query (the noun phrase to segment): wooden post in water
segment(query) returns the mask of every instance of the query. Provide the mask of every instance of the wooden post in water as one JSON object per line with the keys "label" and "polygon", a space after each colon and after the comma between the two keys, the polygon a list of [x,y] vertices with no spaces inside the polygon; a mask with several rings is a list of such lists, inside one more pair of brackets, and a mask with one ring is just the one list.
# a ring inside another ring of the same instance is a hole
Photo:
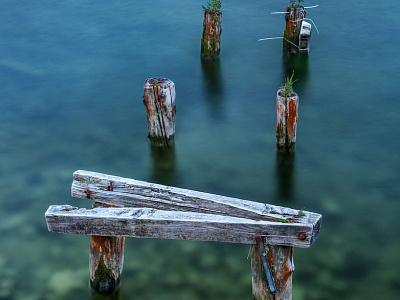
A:
{"label": "wooden post in water", "polygon": [[285,26],[283,44],[283,49],[285,53],[292,54],[297,54],[299,51],[299,36],[301,28],[302,20],[306,16],[306,12],[303,6],[299,6],[294,4],[287,6],[285,17]]}
{"label": "wooden post in water", "polygon": [[143,102],[146,108],[147,119],[148,123],[149,137],[153,145],[160,146],[168,146],[173,142],[175,133],[175,115],[176,111],[175,100],[175,85],[171,80],[164,78],[151,78],[144,81]]}
{"label": "wooden post in water", "polygon": [[292,274],[294,270],[293,255],[293,247],[289,246],[273,246],[263,245],[269,265],[271,269],[276,289],[276,292],[271,292],[267,279],[265,271],[259,252],[256,245],[252,245],[251,250],[252,285],[252,300],[292,300]]}
{"label": "wooden post in water", "polygon": [[90,286],[97,292],[104,295],[108,295],[118,290],[120,285],[122,269],[123,269],[125,237],[117,236],[91,236],[90,245],[90,256],[89,260],[90,278]]}
{"label": "wooden post in water", "polygon": [[[124,254],[125,236],[104,236],[92,235],[90,241],[89,267],[90,281],[90,287],[97,293],[104,295],[109,295],[119,290],[124,259]],[[92,206],[92,208],[101,207],[110,207],[110,205],[95,202]],[[107,190],[112,191],[114,187],[111,180]]]}
{"label": "wooden post in water", "polygon": [[219,57],[221,44],[222,22],[222,12],[218,10],[205,9],[204,14],[203,31],[201,43],[201,57],[204,59],[211,60]]}
{"label": "wooden post in water", "polygon": [[283,89],[279,89],[277,93],[276,106],[276,113],[277,117],[276,122],[276,142],[278,151],[284,152],[288,153],[294,151],[296,142],[296,136],[298,113],[298,109],[299,99],[298,95],[294,91],[290,94],[286,94]]}
{"label": "wooden post in water", "polygon": [[79,170],[74,173],[74,180],[71,187],[71,196],[89,199],[109,206],[90,209],[79,208],[68,205],[50,206],[45,214],[49,231],[63,233],[92,235],[90,264],[91,286],[104,294],[111,292],[119,284],[122,268],[124,241],[120,236],[187,240],[255,244],[252,248],[252,267],[253,299],[260,300],[287,300],[291,298],[293,263],[293,247],[308,248],[314,243],[319,233],[322,216],[319,214],[256,202],[167,186],[93,172]]}

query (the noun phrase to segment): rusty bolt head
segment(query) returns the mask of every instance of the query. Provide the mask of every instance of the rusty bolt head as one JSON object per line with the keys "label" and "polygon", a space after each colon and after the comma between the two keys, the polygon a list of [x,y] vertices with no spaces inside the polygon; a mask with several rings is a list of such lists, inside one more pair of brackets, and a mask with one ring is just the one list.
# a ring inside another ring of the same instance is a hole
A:
{"label": "rusty bolt head", "polygon": [[301,233],[298,234],[298,238],[301,240],[305,240],[307,238],[306,234],[301,232]]}

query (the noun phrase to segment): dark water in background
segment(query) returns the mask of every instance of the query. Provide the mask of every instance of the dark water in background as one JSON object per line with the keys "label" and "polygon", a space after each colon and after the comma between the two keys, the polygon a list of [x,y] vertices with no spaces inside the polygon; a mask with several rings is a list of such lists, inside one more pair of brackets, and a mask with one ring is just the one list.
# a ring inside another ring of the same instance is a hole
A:
{"label": "dark water in background", "polygon": [[[304,5],[320,4],[319,8],[307,11],[317,25],[321,35],[313,31],[310,56],[290,63],[283,61],[280,41],[256,42],[260,38],[281,35],[284,27],[283,16],[269,13],[284,10],[288,1],[223,1],[222,57],[215,64],[202,64],[199,56],[203,17],[202,2],[164,1],[90,1],[0,0],[0,176],[0,299],[90,299],[87,287],[89,238],[85,236],[59,235],[47,232],[44,213],[50,204],[91,205],[84,200],[74,199],[69,196],[73,170],[84,169],[322,213],[323,218],[320,236],[310,249],[295,249],[294,299],[400,299],[399,171],[400,162],[398,78],[400,41],[395,30],[400,24],[393,0],[381,2],[364,1],[308,2]],[[134,239],[127,239],[121,296],[125,299],[251,299],[251,276],[248,246],[220,243]],[[177,106],[175,155],[172,161],[156,163],[160,157],[149,147],[145,110],[141,99],[145,79],[154,76],[166,77],[176,82]],[[297,80],[294,87],[300,98],[296,155],[286,160],[276,155],[275,147],[275,95],[284,78],[294,67]]]}

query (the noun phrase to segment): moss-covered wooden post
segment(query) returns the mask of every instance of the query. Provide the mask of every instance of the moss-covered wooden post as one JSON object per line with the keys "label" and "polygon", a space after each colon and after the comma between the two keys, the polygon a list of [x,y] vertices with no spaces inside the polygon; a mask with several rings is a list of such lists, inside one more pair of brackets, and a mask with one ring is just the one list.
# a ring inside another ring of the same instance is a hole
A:
{"label": "moss-covered wooden post", "polygon": [[[125,237],[121,236],[104,236],[92,235],[90,241],[89,269],[90,279],[90,287],[97,293],[104,295],[109,295],[119,290],[124,259],[124,255]],[[96,203],[91,207],[93,208],[103,206],[107,207],[107,205]],[[112,183],[111,181],[108,189],[112,191]]]}
{"label": "moss-covered wooden post", "polygon": [[90,287],[100,294],[106,295],[110,294],[118,290],[120,285],[123,266],[125,237],[101,236],[91,236],[90,245],[90,257],[89,261],[90,271]]}
{"label": "moss-covered wooden post", "polygon": [[220,11],[221,5],[221,1],[210,1],[207,8],[203,7],[204,9],[204,14],[203,31],[201,43],[201,58],[211,60],[219,57],[221,45],[222,21],[222,12]]}
{"label": "moss-covered wooden post", "polygon": [[292,73],[292,77],[288,78],[283,86],[277,91],[276,106],[276,142],[278,151],[284,152],[288,153],[294,151],[296,142],[296,137],[298,114],[299,96],[293,91],[292,87],[293,81],[292,82],[293,75]]}
{"label": "moss-covered wooden post", "polygon": [[265,270],[258,249],[256,245],[251,245],[251,258],[252,280],[252,300],[292,300],[292,274],[294,270],[293,255],[293,247],[289,246],[280,246],[276,245],[272,246],[264,245],[265,251],[275,284],[276,291],[271,291],[267,279]]}
{"label": "moss-covered wooden post", "polygon": [[297,54],[299,51],[299,37],[302,21],[305,16],[306,16],[306,12],[303,6],[292,4],[287,7],[285,17],[285,26],[283,43],[283,47],[284,53],[293,54]]}
{"label": "moss-covered wooden post", "polygon": [[148,136],[153,145],[169,147],[172,142],[173,142],[175,133],[175,115],[176,111],[175,100],[175,85],[171,80],[164,78],[151,78],[144,81],[143,102],[146,108],[147,119],[148,123],[148,129],[149,133]]}

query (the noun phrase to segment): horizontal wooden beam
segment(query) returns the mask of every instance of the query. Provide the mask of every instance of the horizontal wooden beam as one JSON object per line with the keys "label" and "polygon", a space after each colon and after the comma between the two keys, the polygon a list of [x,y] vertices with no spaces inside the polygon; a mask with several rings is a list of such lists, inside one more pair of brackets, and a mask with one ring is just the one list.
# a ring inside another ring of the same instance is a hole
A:
{"label": "horizontal wooden beam", "polygon": [[267,204],[223,196],[200,192],[130,179],[93,172],[79,170],[74,172],[71,193],[73,197],[92,199],[97,202],[114,205],[121,207],[140,207],[153,208],[161,210],[188,212],[193,212],[243,218],[255,220],[275,221],[305,224],[317,227],[322,217],[320,214]]}
{"label": "horizontal wooden beam", "polygon": [[117,208],[107,208],[101,207],[93,209],[80,209],[67,205],[61,206],[50,206],[45,215],[49,231],[61,233],[109,236],[122,236],[187,240],[227,242],[253,244],[255,243],[255,234],[259,232],[269,245],[282,245],[306,248],[310,246],[318,235],[320,219],[314,224],[298,222],[294,223],[283,223],[279,221],[254,220],[235,217],[191,212],[167,211],[150,208],[133,208],[129,207]]}

